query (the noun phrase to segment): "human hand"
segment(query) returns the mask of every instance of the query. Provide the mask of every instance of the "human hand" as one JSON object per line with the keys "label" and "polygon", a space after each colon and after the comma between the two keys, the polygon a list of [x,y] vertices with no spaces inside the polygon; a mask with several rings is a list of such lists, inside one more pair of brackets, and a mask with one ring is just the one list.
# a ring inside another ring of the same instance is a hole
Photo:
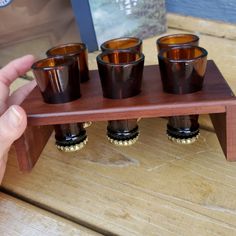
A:
{"label": "human hand", "polygon": [[0,182],[1,184],[5,170],[8,157],[8,152],[12,143],[22,135],[25,129],[27,124],[27,120],[25,111],[19,106],[30,92],[36,85],[35,81],[32,81],[16,90],[10,96],[10,84],[20,76],[26,73],[30,68],[35,59],[32,55],[27,55],[20,58],[13,60],[0,70]]}

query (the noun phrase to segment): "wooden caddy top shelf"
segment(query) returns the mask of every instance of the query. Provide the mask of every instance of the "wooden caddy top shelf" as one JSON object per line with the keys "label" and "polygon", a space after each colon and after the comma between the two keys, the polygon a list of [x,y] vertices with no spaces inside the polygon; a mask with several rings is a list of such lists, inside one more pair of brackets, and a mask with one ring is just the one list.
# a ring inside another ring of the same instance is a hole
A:
{"label": "wooden caddy top shelf", "polygon": [[81,85],[81,89],[82,97],[75,101],[63,104],[48,104],[44,103],[38,88],[36,87],[21,105],[26,111],[28,118],[28,125],[26,131],[15,143],[15,147],[20,170],[23,171],[30,171],[36,163],[50,136],[53,130],[53,124],[75,123],[77,122],[110,120],[152,117],[157,117],[194,114],[210,114],[211,119],[215,128],[217,136],[227,159],[232,161],[236,160],[236,98],[213,61],[208,61],[207,69],[204,82],[203,90],[195,93],[183,95],[175,95],[163,93],[158,65],[145,66],[144,70],[143,79],[142,92],[137,96],[126,99],[109,99],[103,98],[102,91],[99,79],[98,70],[90,71],[91,79],[87,82]]}
{"label": "wooden caddy top shelf", "polygon": [[98,72],[97,70],[90,71],[91,76],[91,80],[81,85],[81,98],[75,101],[63,104],[48,104],[44,103],[38,88],[35,88],[22,104],[28,116],[28,124],[33,126],[42,125],[59,124],[76,122],[110,120],[144,117],[155,117],[181,115],[194,114],[205,114],[225,112],[225,106],[236,101],[234,95],[213,61],[208,61],[208,65],[204,83],[203,90],[195,93],[183,95],[173,95],[162,92],[162,87],[158,65],[145,66],[143,76],[142,92],[137,96],[125,99],[109,99],[103,98]]}

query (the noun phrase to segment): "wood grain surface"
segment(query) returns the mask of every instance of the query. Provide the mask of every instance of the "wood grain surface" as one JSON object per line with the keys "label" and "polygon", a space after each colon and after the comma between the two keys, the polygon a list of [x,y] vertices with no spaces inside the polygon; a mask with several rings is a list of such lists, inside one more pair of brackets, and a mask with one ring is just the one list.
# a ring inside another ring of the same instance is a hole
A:
{"label": "wood grain surface", "polygon": [[0,192],[0,235],[8,236],[14,236],[18,235],[23,236],[55,236],[74,235],[97,236],[101,234],[91,231],[86,228],[72,222],[64,219],[56,215],[43,210],[10,196]]}
{"label": "wood grain surface", "polygon": [[28,126],[26,129],[24,133],[19,139],[14,142],[14,146],[16,150],[16,154],[18,162],[19,168],[22,171],[29,171],[33,168],[49,139],[53,131],[53,126],[47,125],[49,126]]}
{"label": "wood grain surface", "polygon": [[57,150],[54,145],[54,138],[52,137],[36,165],[30,174],[23,174],[19,172],[13,151],[11,152],[3,187],[9,191],[25,197],[34,201],[40,206],[53,212],[58,212],[64,217],[76,219],[78,224],[84,221],[109,235],[170,235],[189,235],[191,226],[191,235],[236,235],[236,221],[235,214],[236,202],[235,198],[236,190],[236,163],[226,162],[214,132],[201,130],[200,140],[192,145],[178,145],[168,141],[165,132],[166,120],[158,118],[152,119],[142,119],[139,124],[141,132],[140,139],[135,145],[128,147],[116,147],[109,143],[105,136],[106,122],[95,122],[88,130],[89,143],[80,152],[66,154]]}

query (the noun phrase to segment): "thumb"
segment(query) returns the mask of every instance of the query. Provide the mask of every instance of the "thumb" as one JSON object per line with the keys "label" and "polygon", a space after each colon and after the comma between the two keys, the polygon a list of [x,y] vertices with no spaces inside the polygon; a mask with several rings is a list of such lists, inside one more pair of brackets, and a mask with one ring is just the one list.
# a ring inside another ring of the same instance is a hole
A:
{"label": "thumb", "polygon": [[8,151],[13,142],[20,137],[23,133],[25,129],[27,124],[27,120],[25,112],[20,106],[16,105],[12,105],[0,118],[0,158],[5,155]]}

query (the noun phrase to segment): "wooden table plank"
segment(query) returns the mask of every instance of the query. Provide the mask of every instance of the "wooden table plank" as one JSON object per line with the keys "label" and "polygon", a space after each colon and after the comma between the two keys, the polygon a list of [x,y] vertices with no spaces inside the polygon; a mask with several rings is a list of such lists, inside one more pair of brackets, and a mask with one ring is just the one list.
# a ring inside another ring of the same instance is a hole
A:
{"label": "wooden table plank", "polygon": [[16,236],[14,235],[34,236],[32,235],[39,236],[68,235],[85,235],[90,236],[101,235],[97,233],[65,219],[24,202],[1,192],[0,193],[0,235],[7,235]]}
{"label": "wooden table plank", "polygon": [[215,133],[202,130],[200,140],[192,145],[178,145],[168,141],[165,135],[165,129],[166,119],[142,119],[140,123],[141,135],[139,141],[131,147],[115,147],[107,141],[105,136],[106,122],[95,122],[88,131],[89,141],[86,147],[77,153],[66,154],[59,151],[53,146],[54,138],[52,137],[32,172],[28,174],[19,173],[13,151],[11,153],[5,178],[3,184],[4,188],[35,201],[54,210],[71,216],[79,221],[83,220],[107,232],[111,232],[120,235],[189,235],[189,225],[191,225],[191,235],[236,235],[236,217],[235,213],[236,205],[235,195],[236,191],[236,163],[230,163],[225,160],[216,137]]}

